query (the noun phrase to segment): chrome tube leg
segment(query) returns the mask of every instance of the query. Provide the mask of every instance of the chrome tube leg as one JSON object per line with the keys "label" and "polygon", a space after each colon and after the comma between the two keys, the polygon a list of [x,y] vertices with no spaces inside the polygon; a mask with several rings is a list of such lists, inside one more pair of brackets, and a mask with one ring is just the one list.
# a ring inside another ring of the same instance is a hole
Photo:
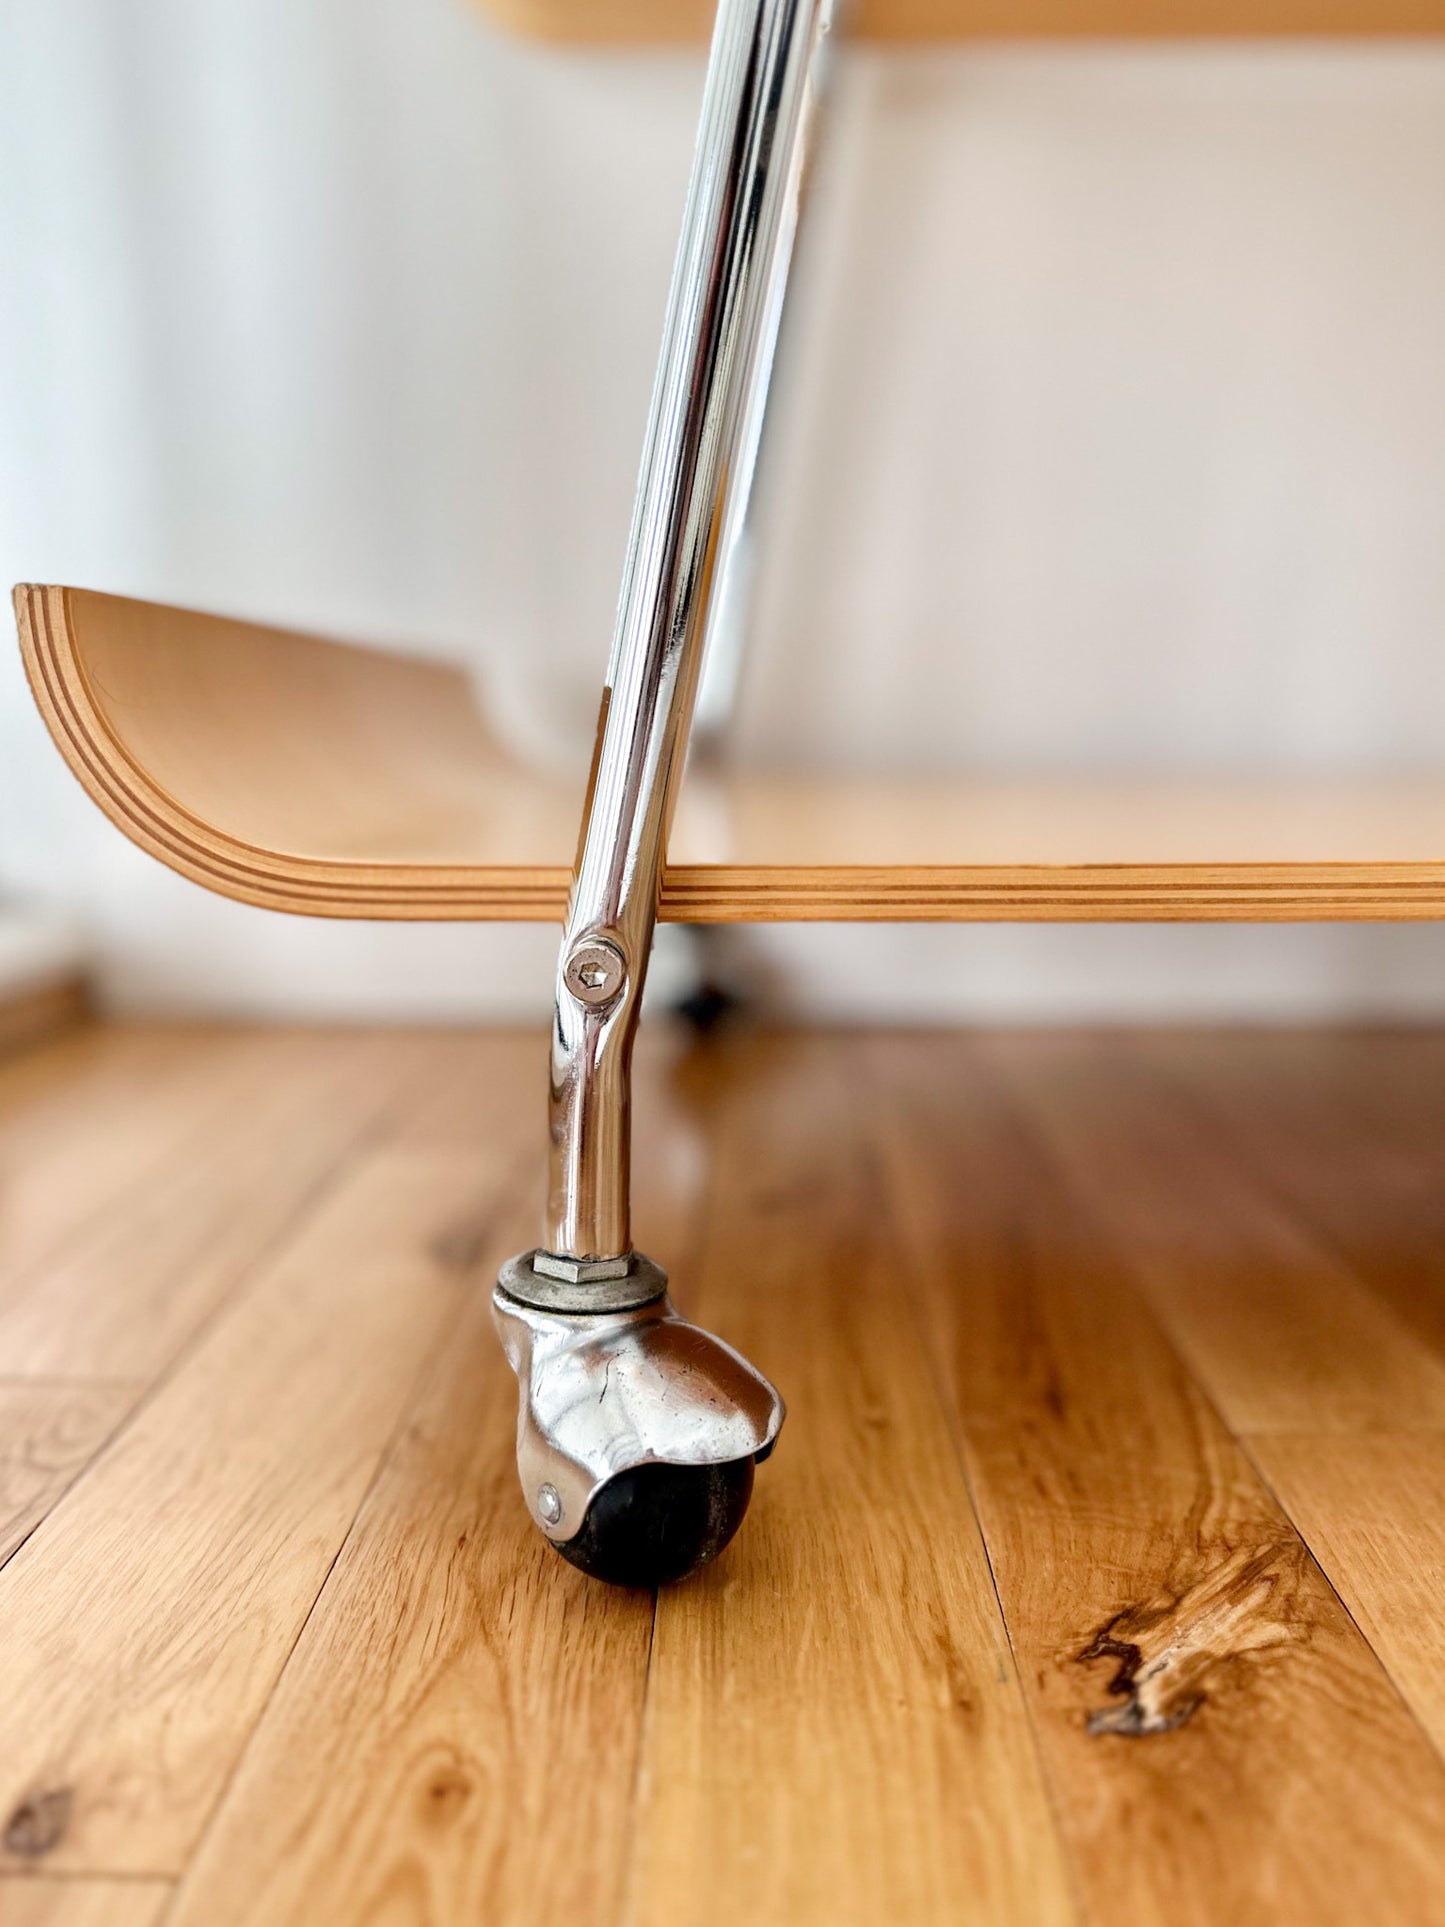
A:
{"label": "chrome tube leg", "polygon": [[663,1274],[632,1247],[629,1203],[631,1054],[656,918],[666,838],[686,750],[713,591],[744,526],[832,0],[721,0],[647,435],[576,869],[558,967],[552,1048],[550,1181],[545,1243],[504,1266],[494,1302],[497,1325],[522,1387],[517,1453],[525,1500],[544,1535],[577,1565],[620,1583],[653,1584],[682,1576],[722,1549],[743,1517],[755,1462],[771,1449],[784,1414],[777,1392],[737,1354],[672,1311]]}

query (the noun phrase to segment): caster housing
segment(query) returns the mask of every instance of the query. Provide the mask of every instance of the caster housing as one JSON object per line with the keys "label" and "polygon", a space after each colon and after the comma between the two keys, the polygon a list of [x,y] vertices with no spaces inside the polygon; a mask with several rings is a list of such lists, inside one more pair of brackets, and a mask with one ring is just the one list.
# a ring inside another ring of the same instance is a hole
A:
{"label": "caster housing", "polygon": [[[558,1310],[556,1286],[526,1254],[508,1263],[493,1297],[493,1317],[520,1387],[517,1459],[523,1494],[535,1523],[557,1551],[583,1571],[618,1585],[654,1586],[679,1580],[720,1554],[740,1525],[752,1492],[754,1463],[772,1449],[784,1416],[783,1402],[771,1384],[731,1347],[678,1315],[666,1294],[664,1274],[640,1258],[630,1274],[656,1293],[645,1302],[608,1310]],[[619,1280],[613,1296],[629,1295]]]}

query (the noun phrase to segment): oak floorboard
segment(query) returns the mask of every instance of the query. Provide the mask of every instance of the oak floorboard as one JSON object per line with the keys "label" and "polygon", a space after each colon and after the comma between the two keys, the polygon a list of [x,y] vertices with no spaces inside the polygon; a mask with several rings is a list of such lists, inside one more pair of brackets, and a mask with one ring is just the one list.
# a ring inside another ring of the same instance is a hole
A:
{"label": "oak floorboard", "polygon": [[129,1077],[135,1064],[164,1054],[169,1039],[173,1058],[185,1055],[187,1038],[193,1046],[199,1032],[178,1025],[106,1024],[91,1021],[39,1047],[15,1053],[0,1053],[0,1146],[12,1145],[22,1134],[34,1137],[59,1121],[62,1129],[75,1131],[118,1073]]}
{"label": "oak floorboard", "polygon": [[[91,1021],[35,1049],[0,1056],[0,1147],[24,1146],[32,1152],[60,1134],[70,1138],[87,1127],[98,1134],[137,1093],[137,1079],[150,1086],[163,1077],[194,1077],[199,1060],[239,1034],[227,1027],[201,1023]],[[22,1168],[24,1159],[16,1159],[15,1170]]]}
{"label": "oak floorboard", "polygon": [[[37,1333],[29,1377],[0,1377],[0,1559],[0,1714],[0,1927],[263,1927],[351,1921],[653,1927],[731,1922],[1104,1921],[1111,1927],[1287,1927],[1445,1919],[1444,1426],[1437,1425],[1438,1174],[1445,1177],[1445,1036],[726,1037],[691,1052],[653,1031],[638,1047],[637,1240],[672,1271],[676,1299],[774,1375],[793,1409],[738,1543],[693,1584],[652,1602],[588,1584],[536,1541],[514,1486],[514,1387],[486,1326],[497,1257],[533,1240],[545,1146],[545,1041],[539,1033],[378,1036],[96,1030],[0,1066],[0,1330]],[[326,1157],[282,1208],[310,1126]],[[44,1277],[58,1279],[50,1329],[38,1321]]]}
{"label": "oak floorboard", "polygon": [[1236,1433],[1445,1429],[1445,1360],[1437,1356],[1231,1149],[1221,1133],[1125,1045],[1110,1048],[1095,1039],[1020,1035],[989,1038],[984,1046],[1090,1209],[1108,1226],[1172,1338]]}
{"label": "oak floorboard", "polygon": [[687,1310],[735,1344],[785,1387],[792,1411],[775,1454],[760,1472],[751,1517],[735,1545],[697,1579],[658,1596],[627,1920],[638,1923],[850,1923],[1063,1922],[1074,1917],[1018,1684],[968,1494],[883,1219],[883,1202],[835,1039],[762,1039],[696,1055],[674,1077],[679,1139],[691,1133],[713,1168],[702,1264],[678,1290]]}
{"label": "oak floorboard", "polygon": [[67,1033],[77,1031],[91,1023],[94,1013],[90,987],[83,971],[74,967],[66,974],[0,994],[0,1059],[12,1054],[33,1051]]}
{"label": "oak floorboard", "polygon": [[1445,1469],[1445,1435],[1384,1433],[1346,1439],[1331,1435],[1265,1435],[1249,1442],[1255,1459],[1334,1586],[1437,1748],[1445,1755]]}
{"label": "oak floorboard", "polygon": [[[1445,1107],[1440,1040],[1411,1033],[1287,1033],[1248,1037],[1182,1032],[1132,1039],[1131,1050],[1195,1101],[1236,1156],[1282,1197],[1368,1288],[1382,1296],[1405,1324],[1438,1353],[1445,1351]],[[1438,1749],[1445,1750],[1445,1529],[1445,1432],[1370,1432],[1364,1435],[1258,1433],[1247,1441],[1253,1457]]]}
{"label": "oak floorboard", "polygon": [[1189,1100],[1207,1111],[1225,1142],[1398,1317],[1445,1359],[1445,1049],[1437,1035],[1414,1032],[1307,1032],[1217,1036],[1192,1030],[1132,1041],[1132,1048],[1151,1068],[1172,1079]]}
{"label": "oak floorboard", "polygon": [[212,1108],[207,1086],[233,1058],[255,1047],[247,1038],[204,1031],[124,1028],[87,1030],[62,1043],[0,1067],[0,1303],[16,1281],[185,1144]]}
{"label": "oak floorboard", "polygon": [[[500,1219],[489,1205],[457,1221],[448,1254],[471,1269],[475,1298],[420,1391],[181,1887],[170,1927],[237,1927],[402,1916],[439,1922],[485,1919],[499,1927],[616,1921],[631,1828],[637,1752],[654,1617],[652,1596],[592,1586],[539,1542],[517,1492],[514,1461],[516,1387],[490,1329],[489,1289],[501,1258],[535,1240],[539,1220],[545,1125],[546,1037],[539,1031],[448,1040],[448,1073],[410,1104],[391,1141],[410,1150],[483,1152],[502,1116],[535,1123],[536,1158],[525,1157]],[[667,1102],[672,1043],[647,1026],[638,1046],[635,1203],[646,1249],[672,1263],[695,1245],[707,1170]],[[538,1839],[587,1841],[587,1852],[537,1852]]]}
{"label": "oak floorboard", "polygon": [[1086,1193],[1064,1181],[1013,1101],[992,1049],[956,1037],[892,1038],[870,1050],[872,1088],[861,1100],[879,1107],[901,1236],[899,1257],[921,1298],[948,1383],[1003,1609],[1027,1693],[1060,1827],[1089,1918],[1125,1927],[1219,1927],[1219,1923],[1345,1923],[1436,1918],[1445,1888],[1445,1769],[1310,1554],[1135,1290],[1136,1257],[1109,1200],[1135,1176],[1122,1160],[1094,1173]]}
{"label": "oak floorboard", "polygon": [[45,1850],[45,1866],[67,1872],[179,1874],[272,1688],[350,1527],[422,1365],[461,1308],[460,1272],[446,1254],[453,1223],[474,1213],[479,1192],[504,1193],[516,1156],[500,1142],[490,1159],[382,1150],[358,1161],[292,1240],[219,1316],[193,1351],[0,1573],[0,1831],[46,1803],[61,1817]]}
{"label": "oak floorboard", "polygon": [[[50,1257],[0,1284],[0,1375],[149,1380],[168,1364],[259,1256],[433,1060],[426,1043],[390,1036],[264,1034],[230,1044],[194,1087],[168,1097],[172,1123],[119,1195],[91,1210],[84,1225]],[[84,1147],[78,1147],[68,1183],[83,1195],[106,1196]]]}
{"label": "oak floorboard", "polygon": [[0,1927],[158,1927],[173,1888],[168,1881],[149,1880],[58,1879],[18,1875],[0,1878]]}
{"label": "oak floorboard", "polygon": [[[389,1141],[407,1149],[485,1149],[508,1135],[521,1151],[532,1145],[538,1183],[537,1206],[541,1207],[540,1183],[546,1164],[549,1058],[549,1037],[545,1024],[482,1032],[459,1031],[424,1033],[437,1060],[436,1072],[414,1090],[388,1130]],[[539,1226],[532,1223],[527,1229],[534,1236]]]}
{"label": "oak floorboard", "polygon": [[489,1300],[496,1264],[535,1229],[509,1210],[507,1238],[492,1237],[468,1285],[472,1300],[418,1398],[322,1594],[236,1777],[182,1886],[169,1927],[308,1927],[315,1922],[488,1922],[490,1927],[615,1922],[628,1837],[653,1611],[651,1594],[607,1591],[587,1580],[542,1544],[519,1499],[514,1462],[516,1387],[490,1327]]}
{"label": "oak floorboard", "polygon": [[135,1385],[0,1382],[0,1567],[29,1535],[105,1442],[138,1397],[141,1388]]}

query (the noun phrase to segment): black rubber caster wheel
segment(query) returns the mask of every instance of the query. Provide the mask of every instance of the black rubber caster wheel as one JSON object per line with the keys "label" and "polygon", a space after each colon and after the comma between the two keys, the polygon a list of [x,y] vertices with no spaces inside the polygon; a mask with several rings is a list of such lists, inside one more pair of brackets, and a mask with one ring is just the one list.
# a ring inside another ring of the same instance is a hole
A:
{"label": "black rubber caster wheel", "polygon": [[717,1557],[732,1539],[746,1512],[753,1486],[754,1460],[749,1458],[717,1465],[695,1466],[649,1463],[615,1475],[600,1488],[588,1509],[580,1531],[569,1541],[554,1544],[556,1550],[573,1565],[591,1576],[619,1586],[650,1588],[679,1581]]}

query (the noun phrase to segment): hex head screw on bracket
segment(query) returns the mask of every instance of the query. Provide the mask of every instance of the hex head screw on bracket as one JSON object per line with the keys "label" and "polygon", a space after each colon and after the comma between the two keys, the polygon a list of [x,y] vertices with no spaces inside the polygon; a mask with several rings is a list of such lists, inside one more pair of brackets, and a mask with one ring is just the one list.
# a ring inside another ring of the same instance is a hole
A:
{"label": "hex head screw on bracket", "polygon": [[727,578],[742,540],[831,14],[831,0],[721,0],[643,458],[586,816],[558,967],[551,1068],[551,1174],[545,1243],[504,1265],[493,1299],[494,1321],[520,1385],[517,1462],[525,1501],[542,1534],[575,1566],[615,1584],[653,1586],[681,1578],[720,1553],[739,1526],[751,1495],[754,1466],[772,1449],[785,1413],[781,1397],[739,1353],[676,1314],[661,1270],[632,1247],[630,1221],[630,1057],[656,915],[666,832],[685,755],[715,581]]}
{"label": "hex head screw on bracket", "polygon": [[626,963],[619,946],[605,938],[590,937],[582,940],[566,956],[562,970],[563,984],[571,994],[588,1007],[599,1008],[613,1001],[626,983]]}

